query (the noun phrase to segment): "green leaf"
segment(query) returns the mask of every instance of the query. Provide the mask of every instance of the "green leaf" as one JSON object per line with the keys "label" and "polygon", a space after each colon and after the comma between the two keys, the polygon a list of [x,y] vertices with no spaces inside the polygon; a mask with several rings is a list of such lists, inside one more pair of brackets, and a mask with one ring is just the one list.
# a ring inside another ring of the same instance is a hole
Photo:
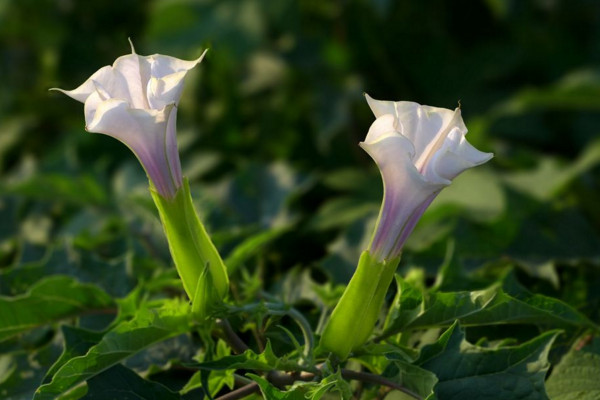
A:
{"label": "green leaf", "polygon": [[274,353],[271,346],[270,341],[267,341],[264,352],[258,354],[251,350],[247,350],[242,354],[230,356],[226,356],[216,360],[192,364],[188,365],[191,367],[209,370],[244,369],[267,371],[280,369],[285,370],[302,370],[295,362],[291,361],[284,357],[277,357]]}
{"label": "green leaf", "polygon": [[76,385],[96,375],[152,344],[188,331],[190,322],[190,310],[187,304],[173,302],[158,310],[141,308],[133,320],[121,323],[105,335],[97,345],[91,347],[85,355],[73,358],[59,368],[50,382],[41,386],[37,391],[34,399],[39,400],[50,399],[72,388]]}
{"label": "green leaf", "polygon": [[482,312],[464,317],[464,324],[472,324],[503,323],[525,323],[566,327],[571,326],[593,328],[597,326],[588,318],[560,300],[539,294],[531,293],[518,282],[513,272],[510,272],[503,281],[497,296],[492,299]]}
{"label": "green leaf", "polygon": [[417,394],[424,399],[432,399],[435,397],[434,388],[438,381],[436,375],[430,371],[401,360],[392,360],[386,369],[383,373],[383,377],[400,384],[407,389]]}
{"label": "green leaf", "polygon": [[113,302],[110,296],[92,284],[83,284],[71,278],[62,276],[53,276],[40,281],[29,290],[26,294],[13,297],[0,296],[0,341],[42,325],[95,310],[102,310],[113,306]]}
{"label": "green leaf", "polygon": [[485,290],[468,292],[435,292],[425,293],[412,286],[397,276],[398,292],[391,309],[384,335],[387,336],[406,329],[421,329],[430,327],[451,325],[455,320],[460,320],[461,324],[469,326],[501,324],[529,324],[565,327],[583,327],[588,328],[596,326],[587,317],[560,300],[539,294],[531,293],[518,283],[512,271],[505,276],[501,284],[496,284]]}
{"label": "green leaf", "polygon": [[84,355],[90,348],[101,340],[103,333],[82,329],[66,325],[63,325],[61,328],[64,340],[64,350],[60,357],[52,366],[47,373],[43,383],[49,382],[51,378],[61,366],[74,357]]}
{"label": "green leaf", "polygon": [[[352,390],[349,383],[342,376],[340,368],[335,372],[323,377],[319,382],[309,382],[296,384],[295,387],[307,389],[305,397],[306,399],[315,400],[319,400],[327,393],[331,393],[338,392],[342,400],[350,400],[352,397]],[[329,365],[325,370],[330,369]]]}
{"label": "green leaf", "polygon": [[415,364],[436,374],[439,381],[436,387],[436,395],[443,400],[476,399],[512,400],[519,399],[547,399],[544,384],[545,375],[550,366],[547,357],[552,344],[559,332],[555,331],[547,332],[521,345],[491,349],[475,346],[466,341],[462,331],[456,322],[433,344],[425,346]]}
{"label": "green leaf", "polygon": [[103,400],[112,398],[122,400],[176,400],[181,398],[177,393],[173,393],[161,384],[143,379],[138,374],[122,365],[118,364],[111,368],[95,376],[88,381],[88,389],[87,393],[81,400]]}
{"label": "green leaf", "polygon": [[546,383],[546,389],[549,395],[552,400],[595,400],[600,398],[600,355],[600,339],[596,338],[590,344],[582,348],[573,348],[563,357],[559,364],[555,366],[549,378]]}
{"label": "green leaf", "polygon": [[[234,375],[232,370],[211,370],[208,379],[208,387],[206,390],[214,397],[226,384],[231,390],[234,386]],[[202,371],[198,371],[192,376],[180,392],[183,394],[202,387]],[[231,352],[231,348],[223,340],[219,340],[216,345],[216,351],[215,358],[218,359],[229,356]]]}
{"label": "green leaf", "polygon": [[252,374],[247,374],[247,376],[257,382],[263,395],[265,399],[274,400],[305,400],[304,391],[301,387],[299,388],[294,388],[288,391],[283,391],[278,389],[265,379],[259,376]]}

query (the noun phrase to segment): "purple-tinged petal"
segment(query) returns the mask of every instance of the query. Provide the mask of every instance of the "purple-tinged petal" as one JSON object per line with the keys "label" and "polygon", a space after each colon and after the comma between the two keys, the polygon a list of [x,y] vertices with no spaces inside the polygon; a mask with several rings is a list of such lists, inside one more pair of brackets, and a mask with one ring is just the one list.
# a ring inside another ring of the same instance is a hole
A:
{"label": "purple-tinged petal", "polygon": [[371,253],[381,260],[392,259],[400,254],[402,246],[431,202],[443,188],[451,183],[452,179],[465,170],[488,161],[493,155],[481,152],[469,144],[465,137],[467,130],[462,118],[460,109],[452,110],[426,106],[411,102],[397,102],[379,101],[366,96],[370,106],[377,118],[371,127],[362,146],[377,163],[384,181],[384,197],[379,217],[370,247]]}
{"label": "purple-tinged petal", "polygon": [[364,142],[360,145],[372,157],[379,167],[384,182],[384,198],[377,224],[370,248],[371,253],[378,259],[391,259],[398,255],[401,250],[403,233],[407,228],[412,231],[417,221],[411,222],[411,218],[418,210],[441,190],[445,185],[426,181],[413,164],[411,154],[415,153],[412,143],[402,135],[397,134],[388,136],[373,142]]}
{"label": "purple-tinged petal", "polygon": [[127,102],[119,99],[109,99],[98,104],[93,120],[86,126],[87,131],[109,135],[119,140],[130,148],[139,160],[156,189],[163,197],[172,198],[182,183],[178,155],[176,155],[175,122],[176,109],[174,105],[170,105],[161,110],[143,110],[131,108]]}

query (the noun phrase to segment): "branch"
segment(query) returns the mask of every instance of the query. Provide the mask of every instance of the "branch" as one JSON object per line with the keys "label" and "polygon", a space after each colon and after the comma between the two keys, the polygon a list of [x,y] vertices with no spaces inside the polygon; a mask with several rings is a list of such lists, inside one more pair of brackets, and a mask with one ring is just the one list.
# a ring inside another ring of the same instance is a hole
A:
{"label": "branch", "polygon": [[228,320],[226,319],[217,319],[216,323],[222,331],[224,335],[223,339],[228,343],[236,354],[241,354],[250,348],[246,344],[233,330]]}
{"label": "branch", "polygon": [[216,400],[234,400],[241,399],[251,394],[256,393],[260,391],[259,385],[255,381],[249,384],[241,387],[215,399]]}
{"label": "branch", "polygon": [[[341,376],[346,379],[381,385],[400,391],[412,397],[417,400],[423,400],[421,396],[417,394],[397,383],[375,374],[350,370],[346,369],[341,369]],[[266,377],[269,382],[280,388],[290,385],[297,381],[309,381],[315,378],[317,375],[311,372],[289,373],[278,371],[271,371]],[[232,400],[241,399],[251,394],[259,391],[260,389],[257,383],[253,382],[222,396],[215,399],[218,400]]]}
{"label": "branch", "polygon": [[397,383],[375,374],[364,372],[355,371],[346,369],[342,369],[341,374],[345,379],[362,381],[362,382],[378,384],[380,385],[389,387],[402,392],[418,400],[422,400],[421,396],[417,394]]}

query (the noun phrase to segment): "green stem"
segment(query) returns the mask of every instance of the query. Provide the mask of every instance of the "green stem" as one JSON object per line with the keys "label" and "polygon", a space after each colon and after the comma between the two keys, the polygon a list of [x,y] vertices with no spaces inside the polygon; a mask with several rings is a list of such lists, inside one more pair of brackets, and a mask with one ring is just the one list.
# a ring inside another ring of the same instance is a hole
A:
{"label": "green stem", "polygon": [[392,280],[399,261],[399,257],[389,261],[378,261],[368,251],[364,251],[361,255],[358,266],[351,280],[334,310],[325,328],[319,345],[321,350],[332,352],[343,360],[347,358],[350,352],[366,342],[370,336],[375,326],[388,289]]}
{"label": "green stem", "polygon": [[217,250],[199,219],[192,202],[188,181],[184,179],[183,186],[179,188],[174,198],[170,199],[164,198],[155,190],[151,188],[151,193],[159,213],[173,259],[187,295],[192,301],[193,309],[199,317],[206,317],[209,313],[211,308],[220,303],[227,294],[229,289],[229,281],[225,266]]}

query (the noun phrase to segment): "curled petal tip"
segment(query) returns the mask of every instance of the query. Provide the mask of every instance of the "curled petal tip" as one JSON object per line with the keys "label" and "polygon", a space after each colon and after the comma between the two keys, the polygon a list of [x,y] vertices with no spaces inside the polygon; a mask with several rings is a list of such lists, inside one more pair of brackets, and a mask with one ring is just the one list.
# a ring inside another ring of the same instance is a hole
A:
{"label": "curled petal tip", "polygon": [[48,91],[55,91],[63,93],[64,94],[68,94],[65,92],[67,92],[66,90],[59,88],[49,88]]}
{"label": "curled petal tip", "polygon": [[135,48],[132,41],[130,37],[128,37],[128,41],[130,45],[131,49],[131,53],[133,54],[137,54],[135,50]]}
{"label": "curled petal tip", "polygon": [[207,47],[200,56],[199,58],[195,60],[197,65],[199,63],[202,61],[209,49]]}

